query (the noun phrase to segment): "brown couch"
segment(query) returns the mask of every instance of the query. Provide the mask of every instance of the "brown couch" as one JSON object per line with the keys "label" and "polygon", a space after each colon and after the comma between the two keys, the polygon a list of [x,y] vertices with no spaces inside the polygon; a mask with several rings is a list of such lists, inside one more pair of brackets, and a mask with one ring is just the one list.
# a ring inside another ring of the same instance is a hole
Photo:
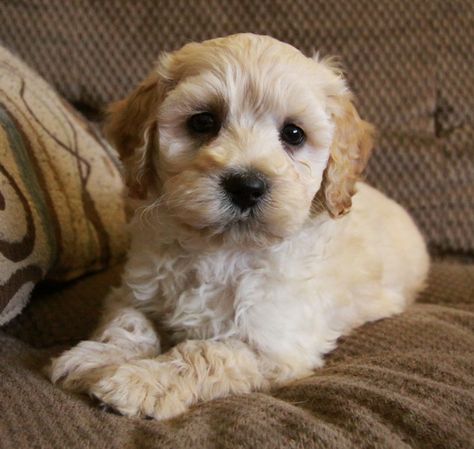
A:
{"label": "brown couch", "polygon": [[364,117],[376,124],[379,131],[378,147],[367,172],[368,180],[408,208],[425,234],[434,261],[428,287],[414,306],[398,317],[368,324],[340,341],[339,347],[327,357],[327,365],[309,378],[267,394],[258,393],[222,399],[193,407],[188,413],[171,421],[159,422],[125,418],[98,409],[87,398],[70,395],[51,385],[40,371],[51,355],[87,336],[95,324],[102,297],[119,276],[120,266],[61,285],[39,285],[26,311],[0,330],[0,449],[41,448],[363,448],[474,448],[474,179],[474,3],[470,1],[408,0],[313,1],[297,0],[172,0],[152,1],[34,0],[27,2],[0,0],[0,39],[46,77],[70,101],[90,118],[99,119],[101,106],[124,95],[145,73],[160,51],[173,49],[188,41],[243,31],[270,34],[309,52],[315,49],[341,56]]}

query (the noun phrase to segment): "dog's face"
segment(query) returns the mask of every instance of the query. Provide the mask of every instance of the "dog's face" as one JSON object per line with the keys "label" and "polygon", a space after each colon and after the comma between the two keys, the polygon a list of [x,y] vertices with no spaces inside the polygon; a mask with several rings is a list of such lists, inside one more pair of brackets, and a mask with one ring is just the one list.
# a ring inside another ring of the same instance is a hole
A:
{"label": "dog's face", "polygon": [[245,242],[265,244],[283,239],[298,230],[310,216],[326,208],[333,217],[345,213],[350,207],[355,182],[365,165],[371,148],[372,127],[360,119],[351,102],[351,96],[340,73],[327,62],[306,57],[294,48],[268,37],[244,34],[187,45],[177,52],[163,56],[154,72],[127,98],[111,106],[107,130],[124,163],[130,194],[142,198],[145,204],[154,204],[161,215],[170,218],[176,226],[176,232],[183,232],[207,239],[217,238],[239,243]]}

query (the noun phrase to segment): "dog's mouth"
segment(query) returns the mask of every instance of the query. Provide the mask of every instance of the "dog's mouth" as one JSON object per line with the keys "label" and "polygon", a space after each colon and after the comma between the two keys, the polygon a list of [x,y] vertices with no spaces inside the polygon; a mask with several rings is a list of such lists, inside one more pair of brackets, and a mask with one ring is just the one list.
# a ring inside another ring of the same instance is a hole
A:
{"label": "dog's mouth", "polygon": [[259,205],[254,207],[243,210],[231,204],[230,206],[227,206],[228,211],[227,212],[230,217],[229,225],[232,225],[253,222],[259,222],[262,218],[264,212],[263,209],[264,209],[263,205]]}
{"label": "dog's mouth", "polygon": [[209,238],[215,237],[219,239],[224,238],[230,238],[234,241],[242,241],[254,238],[260,238],[267,233],[264,217],[264,205],[260,204],[258,207],[248,208],[243,210],[230,203],[224,197],[220,203],[219,213],[214,216],[207,217],[207,219],[200,222],[184,220],[178,220],[189,230],[193,230],[204,237]]}
{"label": "dog's mouth", "polygon": [[200,220],[190,220],[187,214],[173,214],[174,223],[185,232],[180,236],[183,242],[191,241],[193,245],[205,245],[205,247],[220,246],[245,247],[250,249],[254,248],[264,248],[280,242],[284,239],[285,233],[276,233],[268,221],[266,206],[263,202],[257,207],[242,210],[230,204],[224,200],[220,205],[218,214],[202,216]]}
{"label": "dog's mouth", "polygon": [[219,215],[219,219],[214,223],[210,224],[206,227],[209,233],[215,235],[232,233],[236,235],[240,234],[255,233],[262,232],[264,227],[264,212],[262,206],[242,210],[234,205],[224,200],[222,204],[221,212]]}
{"label": "dog's mouth", "polygon": [[170,226],[176,225],[184,231],[183,235],[195,240],[223,242],[232,242],[239,245],[248,242],[265,242],[281,239],[280,226],[272,225],[278,205],[274,198],[274,189],[267,180],[263,193],[259,183],[244,185],[244,193],[241,186],[234,184],[223,185],[222,177],[203,177],[188,188],[183,181],[180,185],[177,181],[173,186],[164,196],[164,200],[161,204],[163,214],[171,219]]}

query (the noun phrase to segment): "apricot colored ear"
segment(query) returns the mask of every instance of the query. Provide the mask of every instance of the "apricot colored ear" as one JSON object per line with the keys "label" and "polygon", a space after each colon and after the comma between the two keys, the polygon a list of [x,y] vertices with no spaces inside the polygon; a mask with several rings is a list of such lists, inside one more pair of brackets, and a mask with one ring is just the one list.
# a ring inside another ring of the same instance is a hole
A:
{"label": "apricot colored ear", "polygon": [[352,204],[352,197],[355,192],[355,185],[366,166],[373,148],[374,127],[360,118],[350,98],[342,100],[341,113],[334,117],[335,129],[333,140],[331,146],[328,164],[324,174],[322,186],[317,195],[318,202],[322,203],[333,217],[341,216],[348,212]]}
{"label": "apricot colored ear", "polygon": [[160,88],[157,74],[153,73],[147,78],[126,98],[110,105],[108,109],[104,130],[106,135],[118,152],[124,166],[125,181],[129,189],[130,196],[138,198],[145,198],[151,167],[150,158],[155,146],[157,147],[157,111],[161,96]]}

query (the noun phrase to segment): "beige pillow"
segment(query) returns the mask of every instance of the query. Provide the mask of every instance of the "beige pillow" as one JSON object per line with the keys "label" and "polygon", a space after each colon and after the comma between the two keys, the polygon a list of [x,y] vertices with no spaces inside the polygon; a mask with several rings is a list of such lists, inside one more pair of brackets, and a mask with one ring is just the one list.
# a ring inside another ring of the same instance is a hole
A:
{"label": "beige pillow", "polygon": [[0,326],[19,313],[26,303],[35,283],[42,279],[69,280],[85,273],[106,267],[124,254],[127,246],[124,207],[122,196],[122,183],[116,158],[112,150],[93,130],[91,126],[74,112],[53,90],[46,82],[4,48],[0,47]]}

